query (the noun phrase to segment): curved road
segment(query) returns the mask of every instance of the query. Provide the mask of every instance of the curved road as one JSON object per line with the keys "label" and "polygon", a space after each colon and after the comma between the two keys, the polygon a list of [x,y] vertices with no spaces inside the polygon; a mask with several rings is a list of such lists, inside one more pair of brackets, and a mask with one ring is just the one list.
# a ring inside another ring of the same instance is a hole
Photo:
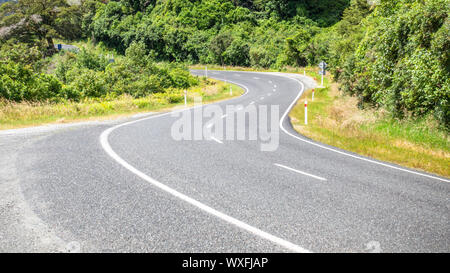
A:
{"label": "curved road", "polygon": [[[202,140],[175,140],[172,133],[173,125],[183,113],[205,110],[209,107],[178,110],[178,115],[170,113],[154,115],[125,122],[87,124],[73,127],[25,134],[7,133],[0,135],[1,163],[0,180],[5,185],[0,194],[10,197],[0,203],[0,239],[3,251],[55,251],[74,246],[82,251],[193,252],[401,252],[450,252],[449,203],[450,185],[447,179],[366,158],[306,139],[293,130],[286,115],[303,90],[312,87],[311,80],[300,75],[295,79],[276,73],[266,73],[209,71],[208,76],[240,84],[247,92],[241,97],[215,104],[222,113],[219,119],[228,125],[241,110],[269,108],[268,122],[260,122],[262,114],[257,115],[258,124],[245,119],[245,140],[232,140],[221,136],[238,129],[236,124],[226,127],[224,134],[217,132]],[[190,115],[193,135],[197,130],[199,121]],[[270,143],[276,146],[274,151],[261,150]],[[208,128],[208,117],[201,124]],[[253,132],[257,136],[256,140],[249,139]],[[227,107],[236,106],[233,111],[226,111]],[[203,71],[192,71],[197,75],[203,75]]]}

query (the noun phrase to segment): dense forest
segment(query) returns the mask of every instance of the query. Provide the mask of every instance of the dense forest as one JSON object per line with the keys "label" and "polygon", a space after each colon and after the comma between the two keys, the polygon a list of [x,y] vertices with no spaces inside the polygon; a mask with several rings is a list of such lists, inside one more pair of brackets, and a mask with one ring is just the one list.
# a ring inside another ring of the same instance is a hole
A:
{"label": "dense forest", "polygon": [[[315,66],[321,60],[326,61],[335,79],[347,94],[357,96],[361,107],[383,107],[396,118],[414,118],[432,115],[447,131],[450,127],[449,40],[449,0],[382,0],[378,1],[356,0],[137,0],[104,1],[88,0],[73,1],[57,0],[19,0],[0,5],[0,96],[9,100],[78,100],[88,97],[100,97],[126,93],[137,97],[153,92],[164,92],[168,88],[184,88],[196,84],[196,79],[189,75],[186,65],[200,63],[277,69],[281,70],[288,66]],[[54,38],[69,41],[88,41],[111,50],[122,57],[111,63],[104,55],[83,48],[77,53],[60,54],[54,69],[49,69],[49,59],[55,56]]]}

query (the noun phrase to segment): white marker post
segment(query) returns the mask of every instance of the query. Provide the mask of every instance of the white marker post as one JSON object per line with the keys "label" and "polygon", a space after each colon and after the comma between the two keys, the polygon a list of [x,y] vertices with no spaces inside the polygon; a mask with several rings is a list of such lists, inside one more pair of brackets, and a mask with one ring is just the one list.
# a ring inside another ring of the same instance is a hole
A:
{"label": "white marker post", "polygon": [[207,66],[205,66],[205,77],[208,77],[208,73]]}
{"label": "white marker post", "polygon": [[312,101],[314,101],[314,95],[315,89],[312,89]]}
{"label": "white marker post", "polygon": [[307,122],[307,100],[305,100],[305,125],[309,124]]}
{"label": "white marker post", "polygon": [[304,73],[303,73],[305,77],[306,75],[306,70],[304,68]]}
{"label": "white marker post", "polygon": [[187,90],[184,90],[184,98],[185,106],[187,106]]}

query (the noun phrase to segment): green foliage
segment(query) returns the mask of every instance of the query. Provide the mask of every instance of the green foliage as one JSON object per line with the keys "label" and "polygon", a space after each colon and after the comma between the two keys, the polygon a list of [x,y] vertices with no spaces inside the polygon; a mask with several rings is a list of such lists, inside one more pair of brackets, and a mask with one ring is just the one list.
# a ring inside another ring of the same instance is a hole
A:
{"label": "green foliage", "polygon": [[387,108],[396,118],[411,117],[421,117],[428,114],[433,114],[441,123],[445,127],[450,128],[450,114],[449,45],[449,6],[446,0],[412,1],[397,1],[395,5],[389,1],[383,1],[365,21],[355,30],[355,34],[364,33],[363,39],[353,39],[349,50],[342,55],[336,63],[342,65],[341,70],[336,74],[344,90],[359,97],[362,106],[366,103]]}
{"label": "green foliage", "polygon": [[328,26],[338,21],[343,11],[348,4],[348,0],[308,0],[298,1],[276,0],[233,1],[205,0],[197,1],[170,0],[166,1],[151,1],[145,6],[142,1],[113,1],[100,5],[91,25],[92,33],[94,38],[123,53],[133,42],[144,42],[147,52],[152,52],[157,60],[196,63],[212,63],[243,66],[250,65],[265,67],[279,67],[289,64],[296,64],[302,61],[290,61],[288,46],[286,38],[296,35],[298,31],[304,27],[308,29],[312,26]]}
{"label": "green foliage", "polygon": [[[137,98],[152,93],[161,93],[171,88],[187,88],[198,83],[183,64],[206,63],[279,69],[288,66],[317,65],[322,59],[329,64],[330,71],[345,92],[358,97],[360,106],[381,107],[388,110],[394,118],[416,118],[432,114],[445,128],[450,129],[449,55],[450,50],[449,0],[400,0],[396,1],[338,0],[164,0],[122,0],[114,1],[84,0],[76,5],[70,5],[64,0],[23,0],[0,5],[0,61],[3,70],[0,96],[13,100],[43,100],[52,98],[80,100],[91,97],[98,98],[127,94]],[[117,58],[112,63],[109,55],[97,50],[83,49],[77,53],[64,53],[54,59],[43,58],[53,53],[53,39],[58,37],[69,39],[91,38],[94,43],[100,43],[105,51],[113,50]],[[43,73],[54,72],[54,76]]]}
{"label": "green foliage", "polygon": [[61,83],[53,76],[39,73],[34,73],[30,67],[19,63],[8,62],[6,63],[0,62],[0,97],[2,97],[12,101],[23,101],[21,100],[37,101],[52,100],[58,97],[62,87]]}
{"label": "green foliage", "polygon": [[45,62],[42,47],[38,44],[30,46],[30,45],[18,42],[17,40],[12,39],[7,41],[7,42],[0,46],[0,62],[10,62],[19,63],[25,65],[30,65],[34,70],[39,71],[44,66]]}
{"label": "green foliage", "polygon": [[78,67],[85,68],[92,70],[100,71],[104,71],[109,62],[108,58],[102,55],[97,54],[94,52],[90,52],[84,48],[82,48],[82,50],[76,55],[76,59],[75,63]]}
{"label": "green foliage", "polygon": [[[106,54],[99,53],[97,49],[82,48],[78,53],[70,52],[63,52],[51,60],[55,64],[54,75],[39,72],[25,63],[38,61],[40,51],[33,48],[28,49],[19,45],[13,46],[28,55],[12,54],[7,54],[7,50],[12,47],[4,44],[0,49],[0,98],[18,102],[23,101],[62,101],[69,100],[78,101],[91,98],[106,99],[113,98],[125,94],[130,95],[135,98],[147,96],[152,93],[163,93],[174,88],[187,88],[199,84],[198,79],[190,74],[185,66],[178,64],[153,64],[153,56],[146,53],[145,46],[142,42],[134,43],[127,49],[125,56],[119,56],[111,63]],[[169,102],[175,102],[179,99],[174,95],[167,95]]]}
{"label": "green foliage", "polygon": [[46,49],[45,54],[50,55],[55,52],[53,38],[64,38],[73,39],[82,37],[82,12],[81,5],[69,5],[66,0],[21,0],[8,2],[0,6],[0,40],[6,40],[13,38],[21,42],[29,44],[33,44],[37,42],[46,44]]}
{"label": "green foliage", "polygon": [[126,50],[125,56],[116,59],[111,64],[108,58],[92,50],[82,49],[78,54],[68,53],[61,60],[58,64],[55,73],[61,81],[67,85],[68,90],[77,90],[78,95],[74,96],[72,91],[66,95],[69,99],[96,98],[100,98],[108,96],[118,96],[123,94],[127,94],[136,97],[144,97],[151,93],[164,92],[166,88],[187,88],[198,84],[198,80],[190,74],[186,67],[176,64],[161,64],[157,65],[153,63],[153,56],[146,54],[145,45],[141,42],[132,43]]}

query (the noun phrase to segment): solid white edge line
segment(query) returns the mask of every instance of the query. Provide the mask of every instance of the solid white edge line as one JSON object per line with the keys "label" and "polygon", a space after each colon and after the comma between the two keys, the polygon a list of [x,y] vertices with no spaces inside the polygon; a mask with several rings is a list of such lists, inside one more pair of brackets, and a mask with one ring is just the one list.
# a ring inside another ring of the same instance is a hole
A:
{"label": "solid white edge line", "polygon": [[442,181],[445,182],[450,183],[450,180],[438,177],[417,172],[409,170],[394,166],[362,157],[346,153],[326,146],[304,139],[292,134],[284,128],[283,123],[286,117],[302,95],[304,91],[304,84],[300,80],[286,76],[282,76],[295,81],[299,83],[301,87],[301,89],[299,93],[295,99],[287,109],[280,120],[280,126],[281,130],[290,136],[307,143],[321,148],[347,156],[357,159],[372,163],[390,168],[402,171],[421,176]]}
{"label": "solid white edge line", "polygon": [[[178,110],[136,120],[120,124],[112,127],[102,132],[99,139],[102,147],[109,156],[125,168],[147,182],[156,187],[212,215],[222,220],[247,231],[257,236],[267,240],[294,252],[305,253],[311,253],[311,251],[281,238],[268,233],[230,216],[223,213],[171,188],[140,171],[128,163],[117,154],[111,147],[108,141],[108,138],[111,132],[121,127],[133,124],[139,122],[171,114],[177,112],[184,111],[203,106],[204,105],[197,106]],[[229,81],[227,81],[242,87],[246,90],[246,91],[240,98],[249,92],[248,88],[244,85]]]}
{"label": "solid white edge line", "polygon": [[308,176],[309,176],[316,179],[324,181],[328,181],[325,178],[314,175],[298,170],[281,164],[275,163],[274,164],[274,165],[279,167],[284,168],[291,171]]}
{"label": "solid white edge line", "polygon": [[[300,84],[301,88],[300,92],[295,99],[288,108],[280,120],[280,126],[281,130],[290,136],[309,144],[334,152],[347,156],[357,159],[372,163],[386,167],[402,171],[421,176],[445,182],[450,183],[450,180],[443,178],[413,171],[373,160],[359,156],[358,156],[341,151],[307,140],[299,137],[291,133],[284,128],[283,124],[284,120],[304,92],[304,84],[299,80],[295,78],[292,78],[286,75],[278,74],[277,76],[286,78],[294,81]],[[256,72],[240,71],[242,73],[246,73],[253,74],[255,73],[264,74],[267,72]],[[300,75],[298,74],[292,73],[292,75]]]}

